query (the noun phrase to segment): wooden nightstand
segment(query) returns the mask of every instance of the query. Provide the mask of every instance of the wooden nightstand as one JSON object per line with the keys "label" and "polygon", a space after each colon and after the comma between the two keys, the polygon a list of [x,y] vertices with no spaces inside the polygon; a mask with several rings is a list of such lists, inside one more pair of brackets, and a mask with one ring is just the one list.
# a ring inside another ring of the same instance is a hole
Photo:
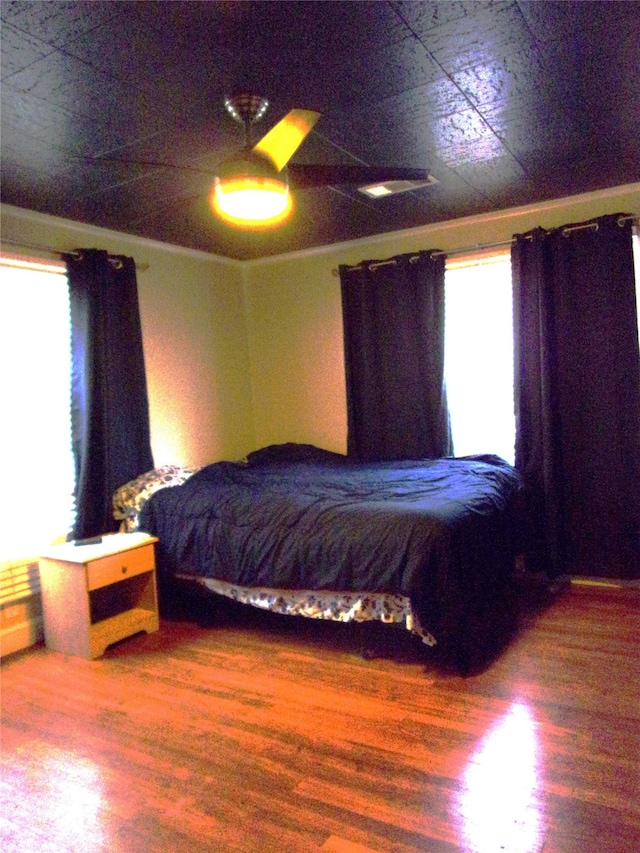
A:
{"label": "wooden nightstand", "polygon": [[44,616],[45,641],[48,648],[64,653],[91,659],[101,656],[109,645],[139,632],[155,632],[159,627],[154,551],[155,537],[140,533],[104,535],[102,543],[86,545],[63,544],[51,547],[42,554],[39,562]]}

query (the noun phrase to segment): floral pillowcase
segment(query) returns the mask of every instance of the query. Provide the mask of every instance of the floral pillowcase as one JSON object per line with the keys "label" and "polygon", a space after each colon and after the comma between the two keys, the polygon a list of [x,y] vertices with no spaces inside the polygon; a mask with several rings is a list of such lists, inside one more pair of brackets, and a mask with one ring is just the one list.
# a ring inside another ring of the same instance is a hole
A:
{"label": "floral pillowcase", "polygon": [[132,532],[138,529],[138,522],[139,514],[143,506],[153,493],[163,488],[181,485],[199,469],[195,467],[184,467],[173,465],[165,465],[141,475],[118,488],[113,495],[112,502],[114,518],[121,522],[120,527],[121,532]]}

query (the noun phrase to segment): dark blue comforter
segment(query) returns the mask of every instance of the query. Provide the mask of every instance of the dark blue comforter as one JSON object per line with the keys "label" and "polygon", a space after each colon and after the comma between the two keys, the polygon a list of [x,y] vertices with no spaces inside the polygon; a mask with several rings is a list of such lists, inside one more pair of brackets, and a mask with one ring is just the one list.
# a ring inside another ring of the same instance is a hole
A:
{"label": "dark blue comforter", "polygon": [[339,455],[305,445],[280,445],[250,454],[248,464],[221,462],[204,467],[181,486],[156,491],[141,511],[141,528],[158,537],[158,565],[161,577],[179,574],[212,577],[239,585],[286,589],[390,592],[408,595],[425,628],[441,640],[467,628],[470,616],[481,612],[499,597],[512,571],[517,540],[520,477],[509,464],[493,456],[395,462],[355,463]]}

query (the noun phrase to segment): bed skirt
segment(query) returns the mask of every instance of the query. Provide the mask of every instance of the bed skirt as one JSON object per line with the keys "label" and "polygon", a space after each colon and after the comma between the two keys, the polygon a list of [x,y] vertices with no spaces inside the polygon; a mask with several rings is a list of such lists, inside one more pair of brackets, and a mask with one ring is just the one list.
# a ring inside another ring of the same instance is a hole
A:
{"label": "bed skirt", "polygon": [[176,579],[198,583],[210,591],[241,603],[282,614],[344,622],[378,621],[388,624],[403,624],[411,633],[418,635],[427,646],[436,646],[436,639],[422,627],[408,597],[399,594],[358,592],[347,592],[275,589],[240,586],[216,579],[177,573]]}

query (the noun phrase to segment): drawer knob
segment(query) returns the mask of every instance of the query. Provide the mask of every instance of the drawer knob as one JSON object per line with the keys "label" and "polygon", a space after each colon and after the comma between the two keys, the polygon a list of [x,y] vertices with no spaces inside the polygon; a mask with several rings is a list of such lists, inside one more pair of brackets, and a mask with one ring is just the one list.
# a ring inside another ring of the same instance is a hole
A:
{"label": "drawer knob", "polygon": [[124,566],[122,568],[122,574],[126,574],[127,572],[127,568],[128,567]]}

